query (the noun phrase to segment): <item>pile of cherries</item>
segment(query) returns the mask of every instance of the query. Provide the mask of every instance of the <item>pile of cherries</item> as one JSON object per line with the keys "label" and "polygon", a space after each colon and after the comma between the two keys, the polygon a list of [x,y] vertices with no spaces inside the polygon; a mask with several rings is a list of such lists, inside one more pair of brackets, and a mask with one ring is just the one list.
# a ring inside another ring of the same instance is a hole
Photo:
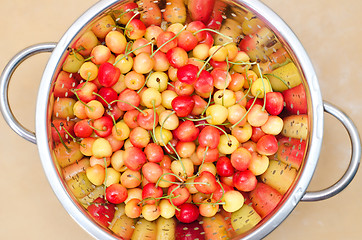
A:
{"label": "pile of cherries", "polygon": [[[257,177],[267,170],[270,156],[276,153],[278,146],[276,137],[283,128],[283,120],[278,116],[283,108],[283,95],[278,92],[273,92],[267,78],[252,70],[258,63],[251,62],[247,54],[239,49],[233,39],[223,36],[228,42],[221,45],[214,45],[214,37],[222,34],[218,31],[207,28],[202,21],[192,21],[185,24],[175,23],[163,28],[156,25],[147,25],[140,18],[137,6],[123,5],[131,10],[117,17],[104,16],[71,47],[54,86],[54,103],[52,125],[53,140],[56,147],[64,147],[68,152],[78,148],[82,157],[89,159],[90,165],[85,169],[88,180],[95,186],[104,186],[104,195],[95,201],[107,206],[108,219],[99,220],[105,225],[109,225],[116,204],[125,203],[125,213],[130,219],[142,216],[151,222],[161,216],[167,218],[175,216],[181,222],[190,223],[200,216],[213,217],[221,208],[227,212],[235,212],[243,206],[245,194],[255,188],[258,181]],[[99,205],[89,203],[88,211],[94,212],[99,210]]]}

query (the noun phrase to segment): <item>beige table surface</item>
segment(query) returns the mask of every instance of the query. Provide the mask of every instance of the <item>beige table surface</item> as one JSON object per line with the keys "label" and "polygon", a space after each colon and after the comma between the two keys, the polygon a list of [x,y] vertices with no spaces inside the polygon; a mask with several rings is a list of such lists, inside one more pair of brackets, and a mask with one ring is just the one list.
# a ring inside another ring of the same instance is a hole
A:
{"label": "beige table surface", "polygon": [[[362,26],[362,0],[303,0],[263,0],[287,22],[300,39],[311,58],[318,76],[323,98],[342,108],[355,122],[362,133]],[[42,168],[36,146],[16,135],[0,116],[0,182],[1,186],[0,209],[0,239],[54,239],[92,239],[89,235],[78,226],[66,212],[58,201],[48,183]],[[96,0],[0,0],[0,72],[12,56],[22,49],[32,44],[49,41],[57,42],[75,19],[93,4]],[[362,175],[360,171],[348,188],[333,198],[319,202],[301,203],[279,227],[266,238],[270,240],[305,239],[361,239],[362,229]],[[343,173],[348,164],[350,149],[348,136],[338,121],[325,114],[324,139],[319,164],[309,190],[317,190],[333,184]],[[9,92],[11,105],[16,116],[28,129],[34,129],[35,103],[39,82],[49,54],[43,54],[32,58],[24,63],[15,74]]]}

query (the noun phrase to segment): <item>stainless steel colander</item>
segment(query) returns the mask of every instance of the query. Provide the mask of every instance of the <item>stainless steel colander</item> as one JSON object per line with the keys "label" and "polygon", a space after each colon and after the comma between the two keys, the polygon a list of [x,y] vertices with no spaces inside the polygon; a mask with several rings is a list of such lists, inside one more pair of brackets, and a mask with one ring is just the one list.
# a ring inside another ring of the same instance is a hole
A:
{"label": "stainless steel colander", "polygon": [[[264,30],[265,35],[251,34],[250,38],[255,37],[259,38],[256,50],[247,49],[252,61],[259,61],[260,65],[272,61],[268,56],[282,47],[287,50],[301,77],[304,88],[307,94],[308,104],[308,123],[309,127],[305,157],[302,165],[295,180],[275,210],[249,231],[238,235],[238,230],[225,225],[219,225],[218,228],[225,228],[230,238],[261,239],[269,233],[281,223],[301,200],[312,201],[329,198],[345,188],[354,176],[357,170],[361,154],[360,142],[357,131],[352,122],[339,110],[332,105],[322,101],[317,79],[312,66],[306,53],[295,36],[283,21],[264,5],[258,1],[223,1],[225,11],[221,14],[222,18],[214,23],[220,24],[223,32],[232,37],[237,44],[244,38],[250,36],[242,31],[249,26],[242,23],[251,16],[262,21],[257,27]],[[100,226],[92,220],[84,207],[73,194],[67,183],[63,178],[61,169],[53,155],[53,145],[50,132],[50,128],[52,105],[55,100],[52,96],[52,87],[65,59],[69,53],[68,49],[73,46],[80,36],[100,18],[105,15],[112,14],[113,10],[130,1],[101,1],[91,8],[76,21],[57,44],[51,43],[35,45],[23,51],[12,60],[3,72],[1,80],[1,107],[4,117],[12,128],[20,135],[26,139],[38,145],[44,169],[51,185],[59,199],[70,215],[87,231],[93,236],[99,239],[116,239],[120,237],[110,231]],[[317,164],[323,135],[323,111],[330,113],[340,120],[345,126],[349,133],[352,141],[352,154],[350,166],[341,180],[330,188],[315,193],[305,193]],[[35,54],[47,51],[53,51],[45,70],[39,91],[36,115],[36,138],[34,133],[27,130],[19,124],[11,112],[7,98],[8,83],[13,72],[22,61]],[[163,13],[165,8],[168,4],[164,1],[154,1]],[[204,225],[206,221],[200,220],[200,224],[204,229],[214,227],[212,223]],[[216,36],[214,41],[220,44],[225,43],[225,38]],[[229,220],[229,216],[222,216],[226,224]],[[219,224],[216,218],[210,220]],[[138,224],[146,224],[142,219]],[[141,11],[151,10],[143,7]],[[168,23],[164,22],[162,27],[166,27]],[[194,226],[183,226],[183,228],[196,227]],[[129,228],[138,228],[136,224]]]}

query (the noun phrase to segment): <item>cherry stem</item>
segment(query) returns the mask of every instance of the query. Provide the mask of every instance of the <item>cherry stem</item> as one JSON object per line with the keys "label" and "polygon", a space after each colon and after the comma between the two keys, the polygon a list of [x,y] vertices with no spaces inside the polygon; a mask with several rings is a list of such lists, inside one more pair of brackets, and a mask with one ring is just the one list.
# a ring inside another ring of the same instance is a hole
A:
{"label": "cherry stem", "polygon": [[130,12],[134,12],[138,11],[138,8],[133,8],[135,9],[128,9],[120,14],[117,18],[116,21],[118,21],[122,15],[123,16],[125,14],[129,13]]}
{"label": "cherry stem", "polygon": [[[167,175],[172,175],[179,179],[183,184],[184,180],[177,175],[171,172],[167,172],[165,173],[164,173],[160,176],[155,185],[157,189],[158,185],[159,187],[159,183],[160,181],[171,182],[163,179],[162,178]],[[178,184],[180,183],[176,183],[174,184]]]}
{"label": "cherry stem", "polygon": [[249,79],[247,72],[248,71],[246,68],[246,75],[245,73],[249,86],[249,87],[247,91],[241,99],[236,102],[236,104],[237,104],[247,97],[247,96],[251,90],[251,87],[252,81],[253,80]]}
{"label": "cherry stem", "polygon": [[145,78],[145,83],[143,85],[137,92],[139,94],[146,85],[152,72],[150,72],[147,76],[146,80]]}
{"label": "cherry stem", "polygon": [[191,121],[196,121],[194,122],[198,121],[205,120],[212,118],[212,116],[208,116],[206,117],[195,119],[185,117],[180,119],[183,119]]}
{"label": "cherry stem", "polygon": [[205,153],[204,151],[203,159],[198,169],[198,173],[197,171],[196,176],[199,176],[201,170],[205,161],[207,152],[209,150],[209,146],[206,146]]}
{"label": "cherry stem", "polygon": [[192,34],[195,35],[200,32],[204,31],[208,31],[213,32],[222,36],[229,39],[231,42],[229,43],[233,42],[233,38],[224,34],[223,34],[220,32],[210,28],[205,28],[201,29],[197,31],[196,31]]}
{"label": "cherry stem", "polygon": [[[153,98],[152,102],[153,110],[154,117],[153,122],[153,127],[152,132],[155,137],[156,118],[156,114],[157,114],[156,112],[155,101]],[[162,139],[162,126],[161,128],[160,135]],[[154,139],[157,141],[154,143],[158,144],[157,139]]]}
{"label": "cherry stem", "polygon": [[197,125],[194,126],[197,127],[201,126],[206,125],[214,127],[223,132],[226,136],[228,140],[229,143],[230,141],[230,140],[229,136],[224,129],[221,128],[216,125],[211,124],[207,123],[201,123]]}
{"label": "cherry stem", "polygon": [[185,25],[176,35],[164,43],[153,52],[150,57],[152,58],[156,53],[157,52],[164,46],[170,42],[172,41],[179,36],[181,32],[185,30],[187,26]]}
{"label": "cherry stem", "polygon": [[[129,20],[125,26],[125,28],[127,31],[129,23],[139,14],[141,14],[137,11]],[[126,31],[124,33],[124,35],[126,35]]]}
{"label": "cherry stem", "polygon": [[217,48],[215,52],[214,52],[208,57],[203,66],[202,66],[197,74],[197,78],[199,77],[202,71],[212,58],[219,50],[228,44],[232,43],[232,40],[231,42],[227,42],[221,45]]}
{"label": "cherry stem", "polygon": [[261,92],[258,90],[256,95],[251,106],[250,107],[241,119],[232,126],[231,125],[231,129],[232,129],[238,125],[247,115],[250,111],[254,105],[258,96]]}
{"label": "cherry stem", "polygon": [[222,185],[218,179],[217,182],[220,186],[222,190],[222,195],[219,199],[215,204],[218,204],[222,199],[225,193],[225,191]]}
{"label": "cherry stem", "polygon": [[93,126],[89,124],[90,119],[89,121],[88,119],[88,123],[89,127],[90,127],[94,130],[98,131],[103,132],[107,131],[107,129],[100,129],[96,128]]}
{"label": "cherry stem", "polygon": [[103,184],[104,186],[104,198],[107,202],[106,195],[106,191],[107,185],[106,187],[107,177],[107,161],[105,157],[102,159],[104,160],[105,172],[105,176]]}
{"label": "cherry stem", "polygon": [[[169,152],[170,151],[164,141],[162,132],[164,124],[171,115],[175,113],[175,111],[172,111],[165,119],[161,124],[160,129],[160,137],[163,144],[166,148]],[[175,149],[174,151],[176,152]]]}
{"label": "cherry stem", "polygon": [[120,134],[117,127],[116,122],[116,118],[115,120],[114,116],[110,110],[107,110],[108,115],[112,118],[112,121],[115,128],[115,130],[118,136],[119,134],[120,136]]}
{"label": "cherry stem", "polygon": [[204,114],[207,109],[210,105],[211,101],[212,91],[210,91],[209,98],[208,102],[205,108],[201,114],[202,116]]}
{"label": "cherry stem", "polygon": [[134,105],[128,102],[121,100],[117,99],[119,100],[115,100],[110,103],[111,106],[114,102],[121,102],[129,105],[133,107],[143,114],[146,115],[146,113],[142,110]]}
{"label": "cherry stem", "polygon": [[[170,193],[169,196],[172,197],[174,191],[178,189],[179,187],[180,189],[180,185],[179,185],[173,189]],[[174,205],[173,201],[170,200],[169,202],[173,205],[173,208],[174,206],[176,210],[179,211],[180,211],[180,209]],[[176,198],[178,197],[173,197]],[[179,194],[178,196],[180,196]]]}
{"label": "cherry stem", "polygon": [[60,133],[53,123],[51,123],[51,127],[53,127],[56,131],[62,144],[68,153],[72,150],[67,146],[62,138]]}
{"label": "cherry stem", "polygon": [[265,73],[264,76],[266,75],[274,77],[278,79],[284,84],[289,88],[287,89],[291,89],[291,86],[284,80],[278,76],[274,74],[269,73]]}
{"label": "cherry stem", "polygon": [[[62,121],[60,124],[60,128],[61,126],[67,134],[71,137],[74,142],[77,142],[76,138],[70,134],[68,130],[64,127],[64,123]],[[85,147],[85,145],[81,144],[82,143],[78,143],[83,147]]]}

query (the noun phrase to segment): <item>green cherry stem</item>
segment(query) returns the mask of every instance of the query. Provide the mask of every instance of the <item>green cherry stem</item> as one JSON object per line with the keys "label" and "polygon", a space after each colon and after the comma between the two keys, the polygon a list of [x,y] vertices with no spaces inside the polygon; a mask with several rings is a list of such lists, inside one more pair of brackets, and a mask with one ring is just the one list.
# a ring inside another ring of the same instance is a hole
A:
{"label": "green cherry stem", "polygon": [[[61,121],[60,125],[68,135],[69,136],[71,137],[74,142],[77,142],[76,138],[70,134],[68,130],[64,127],[64,123],[62,122]],[[85,145],[81,144],[79,144],[83,147],[85,147]]]}
{"label": "green cherry stem", "polygon": [[201,114],[202,116],[204,114],[207,109],[210,105],[211,101],[212,97],[211,99],[212,93],[212,91],[210,91],[209,98],[208,102],[205,108]]}
{"label": "green cherry stem", "polygon": [[204,28],[202,29],[201,29],[197,31],[196,31],[192,34],[195,35],[200,32],[204,31],[208,31],[213,32],[224,37],[229,39],[231,41],[230,43],[234,42],[233,41],[233,38],[224,34],[223,34],[220,32],[210,28]]}
{"label": "green cherry stem", "polygon": [[[156,119],[156,114],[157,114],[156,112],[155,101],[153,98],[152,103],[152,105],[154,113],[152,114],[154,114],[153,125],[152,132],[155,137]],[[162,139],[162,126],[161,128],[160,135]],[[155,138],[156,142],[154,143],[158,144],[157,139]]]}
{"label": "green cherry stem", "polygon": [[111,105],[115,102],[121,102],[129,105],[133,107],[143,114],[145,115],[145,112],[138,107],[137,107],[134,105],[128,102],[121,100],[115,100],[111,102],[110,105]]}
{"label": "green cherry stem", "polygon": [[202,66],[197,74],[197,78],[199,77],[202,71],[206,66],[212,58],[220,49],[229,44],[233,42],[231,41],[232,42],[227,42],[221,45],[217,48],[215,52],[214,52],[208,57],[203,66]]}
{"label": "green cherry stem", "polygon": [[269,73],[265,73],[264,75],[265,77],[265,75],[274,77],[278,79],[289,88],[288,89],[292,88],[291,87],[285,80],[274,74]]}
{"label": "green cherry stem", "polygon": [[[125,26],[125,29],[129,29],[128,28],[128,26],[131,21],[139,14],[141,14],[137,11],[129,20]],[[124,30],[124,35],[126,35],[127,30],[125,32]]]}
{"label": "green cherry stem", "polygon": [[152,58],[161,48],[173,40],[179,36],[181,32],[185,30],[187,26],[185,25],[176,35],[164,43],[153,52],[150,57]]}
{"label": "green cherry stem", "polygon": [[197,125],[194,126],[197,127],[205,125],[211,126],[216,128],[224,133],[228,140],[229,143],[230,141],[230,140],[229,136],[224,129],[221,128],[216,125],[211,124],[207,123],[201,123]]}
{"label": "green cherry stem", "polygon": [[216,203],[217,204],[221,201],[225,193],[225,191],[222,185],[218,179],[217,182],[220,186],[222,190],[222,195]]}
{"label": "green cherry stem", "polygon": [[56,131],[62,144],[68,153],[72,150],[67,146],[62,138],[60,133],[53,123],[51,123],[51,127],[53,127]]}
{"label": "green cherry stem", "polygon": [[238,125],[247,115],[250,111],[254,105],[256,101],[256,100],[261,92],[260,93],[259,89],[255,97],[251,106],[250,107],[241,119],[232,126],[231,125],[231,129],[232,129]]}

